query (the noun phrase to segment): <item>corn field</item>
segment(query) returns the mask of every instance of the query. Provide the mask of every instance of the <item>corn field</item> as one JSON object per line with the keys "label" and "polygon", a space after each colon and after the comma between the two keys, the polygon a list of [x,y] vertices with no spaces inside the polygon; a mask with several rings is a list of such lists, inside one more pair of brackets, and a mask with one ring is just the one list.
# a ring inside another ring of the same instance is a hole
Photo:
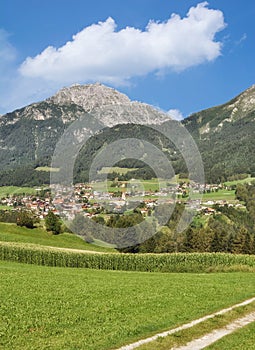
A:
{"label": "corn field", "polygon": [[0,242],[0,260],[13,261],[23,263],[50,266],[97,269],[112,270],[152,272],[207,272],[242,271],[250,271],[255,272],[255,255],[238,255],[222,253],[183,253],[161,254],[144,254],[96,253],[65,251],[60,249],[44,247],[40,247],[35,245],[11,243],[9,242]]}

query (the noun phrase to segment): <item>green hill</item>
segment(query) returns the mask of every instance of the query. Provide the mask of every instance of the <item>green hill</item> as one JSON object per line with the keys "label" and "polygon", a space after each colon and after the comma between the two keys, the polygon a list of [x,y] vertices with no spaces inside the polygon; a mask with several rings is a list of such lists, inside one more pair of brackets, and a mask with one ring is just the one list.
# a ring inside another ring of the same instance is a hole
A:
{"label": "green hill", "polygon": [[24,227],[20,227],[15,224],[4,223],[0,222],[0,241],[9,242],[14,242],[34,244],[44,246],[48,246],[74,249],[94,251],[105,252],[117,252],[112,248],[108,248],[104,246],[99,246],[100,242],[97,242],[97,245],[87,243],[81,238],[76,235],[69,233],[65,233],[57,235],[53,235],[52,233],[48,232],[42,228],[38,228],[30,229]]}
{"label": "green hill", "polygon": [[223,181],[227,180],[232,174],[243,174],[243,173],[255,175],[255,166],[253,161],[255,152],[254,138],[255,130],[255,86],[253,86],[232,100],[225,104],[196,113],[182,122],[192,135],[197,143],[203,159],[207,179],[212,182]]}

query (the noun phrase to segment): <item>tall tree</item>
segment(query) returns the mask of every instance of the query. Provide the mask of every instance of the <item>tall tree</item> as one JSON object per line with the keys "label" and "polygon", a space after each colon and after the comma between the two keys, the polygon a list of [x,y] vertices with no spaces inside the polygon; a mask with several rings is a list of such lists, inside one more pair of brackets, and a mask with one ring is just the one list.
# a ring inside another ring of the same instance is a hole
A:
{"label": "tall tree", "polygon": [[57,216],[51,211],[50,210],[45,218],[45,222],[46,230],[49,231],[53,232],[54,235],[58,235],[61,231],[61,222],[58,216]]}

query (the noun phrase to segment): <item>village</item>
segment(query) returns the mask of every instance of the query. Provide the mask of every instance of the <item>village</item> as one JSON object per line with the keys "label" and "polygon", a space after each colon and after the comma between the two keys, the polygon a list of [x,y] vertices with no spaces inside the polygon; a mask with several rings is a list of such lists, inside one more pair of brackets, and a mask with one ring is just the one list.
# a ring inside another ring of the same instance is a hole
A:
{"label": "village", "polygon": [[[99,215],[120,214],[127,213],[137,208],[144,217],[152,215],[154,208],[161,204],[171,205],[177,202],[186,204],[190,209],[207,215],[211,215],[215,213],[214,205],[217,204],[221,206],[225,205],[230,206],[241,207],[243,204],[225,199],[213,199],[215,193],[225,190],[229,191],[232,189],[222,184],[208,184],[202,185],[190,182],[182,181],[176,184],[164,183],[165,187],[158,187],[158,189],[149,189],[142,186],[139,180],[132,179],[128,182],[118,181],[117,178],[114,182],[114,187],[109,187],[109,191],[104,185],[100,190],[97,182],[88,184],[84,183],[79,183],[71,187],[56,186],[51,188],[35,188],[36,194],[30,195],[23,194],[17,195],[7,195],[0,199],[0,205],[9,210],[25,210],[33,212],[40,219],[44,219],[50,210],[60,216],[71,220],[79,213],[83,213],[85,217],[92,218]],[[109,186],[113,186],[112,182]]]}

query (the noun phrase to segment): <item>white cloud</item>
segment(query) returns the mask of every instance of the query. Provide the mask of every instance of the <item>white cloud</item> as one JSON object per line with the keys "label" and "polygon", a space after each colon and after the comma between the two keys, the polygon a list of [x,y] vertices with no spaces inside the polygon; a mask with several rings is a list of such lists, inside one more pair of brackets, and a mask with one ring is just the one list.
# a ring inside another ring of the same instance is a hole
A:
{"label": "white cloud", "polygon": [[167,113],[171,118],[179,121],[184,119],[184,117],[180,110],[176,109],[170,109]]}
{"label": "white cloud", "polygon": [[150,21],[144,31],[131,27],[117,31],[115,22],[111,17],[103,22],[86,27],[63,46],[58,48],[50,46],[33,58],[29,57],[24,61],[19,70],[24,77],[39,78],[56,83],[67,84],[75,82],[84,82],[99,81],[118,85],[126,82],[132,77],[145,75],[152,72],[158,73],[170,70],[181,71],[193,66],[216,59],[221,53],[221,43],[215,40],[215,35],[225,27],[223,13],[218,10],[208,9],[208,2],[202,2],[195,7],[191,7],[186,17],[182,18],[174,13],[166,22],[158,22]]}

